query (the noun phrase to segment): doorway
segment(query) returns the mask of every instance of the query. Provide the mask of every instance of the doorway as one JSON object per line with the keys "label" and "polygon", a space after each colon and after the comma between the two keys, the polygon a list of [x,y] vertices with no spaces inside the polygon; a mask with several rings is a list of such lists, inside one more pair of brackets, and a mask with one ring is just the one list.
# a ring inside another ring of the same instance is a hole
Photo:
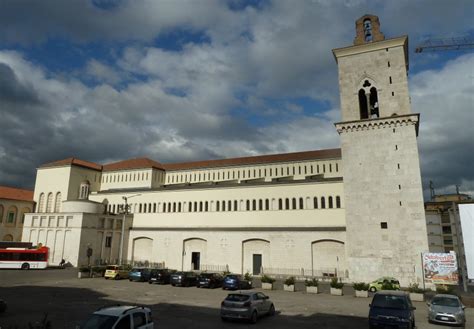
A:
{"label": "doorway", "polygon": [[253,275],[260,275],[261,271],[262,263],[262,254],[253,254]]}
{"label": "doorway", "polygon": [[191,261],[191,268],[194,270],[199,270],[200,268],[200,252],[192,252]]}

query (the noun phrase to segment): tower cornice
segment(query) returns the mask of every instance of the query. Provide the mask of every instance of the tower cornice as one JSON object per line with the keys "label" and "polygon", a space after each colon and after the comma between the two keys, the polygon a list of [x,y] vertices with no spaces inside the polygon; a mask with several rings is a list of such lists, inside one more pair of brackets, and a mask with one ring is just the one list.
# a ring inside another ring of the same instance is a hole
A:
{"label": "tower cornice", "polygon": [[388,117],[360,120],[342,122],[338,122],[334,124],[339,135],[340,134],[350,132],[358,131],[379,129],[384,128],[391,128],[399,126],[415,125],[416,130],[416,134],[418,137],[418,131],[420,114],[416,113],[414,114],[400,115]]}

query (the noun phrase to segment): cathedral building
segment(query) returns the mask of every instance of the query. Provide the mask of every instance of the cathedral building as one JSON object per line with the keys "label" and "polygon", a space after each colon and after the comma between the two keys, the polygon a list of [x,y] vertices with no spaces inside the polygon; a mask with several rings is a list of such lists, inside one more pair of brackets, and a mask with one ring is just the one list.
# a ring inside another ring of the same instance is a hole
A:
{"label": "cathedral building", "polygon": [[43,244],[51,248],[50,262],[57,263],[63,258],[77,266],[93,262],[116,262],[120,260],[162,265],[179,270],[206,270],[242,273],[340,277],[349,282],[362,281],[368,282],[385,275],[396,276],[405,286],[422,280],[421,253],[428,250],[417,141],[419,115],[411,112],[407,78],[408,66],[408,36],[384,39],[377,16],[365,15],[356,21],[356,36],[353,45],[333,50],[339,73],[342,120],[334,125],[341,138],[341,148],[227,159],[165,164],[147,158],[131,159],[109,164],[99,164],[72,158],[45,164],[38,168],[34,196],[37,211],[26,215],[23,232],[23,241]]}

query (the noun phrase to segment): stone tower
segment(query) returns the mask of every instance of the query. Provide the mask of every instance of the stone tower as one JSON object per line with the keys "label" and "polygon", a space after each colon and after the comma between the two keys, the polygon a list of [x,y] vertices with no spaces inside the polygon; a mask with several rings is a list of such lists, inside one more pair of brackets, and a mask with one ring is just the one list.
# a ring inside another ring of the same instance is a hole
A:
{"label": "stone tower", "polygon": [[332,50],[338,65],[342,116],[342,122],[335,124],[341,140],[346,212],[346,254],[350,281],[371,281],[381,276],[393,276],[399,279],[404,286],[422,280],[421,253],[428,250],[417,141],[419,114],[411,113],[407,79],[408,65],[408,36],[386,39],[380,31],[378,16],[366,15],[356,21],[356,37],[352,46]]}

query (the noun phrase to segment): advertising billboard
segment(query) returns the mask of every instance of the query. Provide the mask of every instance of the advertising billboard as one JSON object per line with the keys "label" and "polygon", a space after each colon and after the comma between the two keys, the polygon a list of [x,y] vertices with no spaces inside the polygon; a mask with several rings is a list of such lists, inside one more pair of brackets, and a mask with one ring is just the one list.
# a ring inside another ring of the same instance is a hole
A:
{"label": "advertising billboard", "polygon": [[423,259],[423,264],[424,278],[426,283],[440,284],[451,285],[458,285],[458,268],[456,255],[453,251],[449,253],[423,253],[422,257]]}
{"label": "advertising billboard", "polygon": [[467,275],[469,280],[474,280],[474,204],[459,204],[459,213],[461,225],[462,237],[464,248],[465,259],[467,270]]}

